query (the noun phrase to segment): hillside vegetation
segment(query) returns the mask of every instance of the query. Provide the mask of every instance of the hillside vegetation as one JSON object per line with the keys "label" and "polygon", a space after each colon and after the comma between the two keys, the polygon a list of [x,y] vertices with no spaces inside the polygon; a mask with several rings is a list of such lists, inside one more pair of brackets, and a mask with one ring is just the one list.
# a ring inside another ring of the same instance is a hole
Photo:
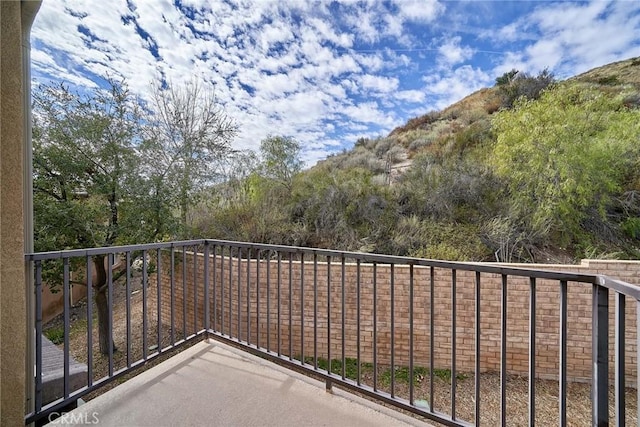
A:
{"label": "hillside vegetation", "polygon": [[205,201],[192,214],[193,233],[209,237],[469,261],[488,260],[538,262],[559,262],[582,258],[639,258],[640,252],[640,57],[601,67],[559,83],[548,70],[533,76],[515,70],[497,78],[495,87],[483,89],[441,111],[434,111],[409,121],[385,137],[359,140],[351,150],[328,158],[309,170],[300,171],[295,140],[272,156],[268,167],[258,161],[244,166],[226,183],[209,189]]}

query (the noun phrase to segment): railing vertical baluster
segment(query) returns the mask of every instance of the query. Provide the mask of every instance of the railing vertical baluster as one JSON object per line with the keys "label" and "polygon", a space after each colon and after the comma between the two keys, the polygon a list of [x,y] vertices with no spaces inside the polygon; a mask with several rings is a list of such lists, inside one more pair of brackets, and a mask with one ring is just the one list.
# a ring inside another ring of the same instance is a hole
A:
{"label": "railing vertical baluster", "polygon": [[292,271],[293,256],[292,252],[289,252],[288,263],[288,313],[289,319],[288,330],[288,346],[289,360],[293,360],[293,344],[292,340],[293,318],[292,308],[293,292],[293,269]]}
{"label": "railing vertical baluster", "polygon": [[[130,268],[131,264],[131,252],[127,251],[125,255],[126,271],[125,287],[126,321],[126,348],[127,354],[126,358],[127,368],[131,368],[131,353],[132,351],[131,334],[131,272]],[[89,272],[91,270],[86,270]]]}
{"label": "railing vertical baluster", "polygon": [[87,384],[90,388],[93,384],[93,305],[94,301],[93,288],[93,276],[92,278],[93,265],[92,258],[87,255],[86,258],[87,286],[87,375],[88,379]]}
{"label": "railing vertical baluster", "polygon": [[342,255],[341,262],[341,360],[342,358],[341,373],[342,379],[345,379],[346,363],[346,354],[345,350],[346,342],[346,325],[345,327],[346,319],[346,286],[345,282],[346,276],[346,260],[344,255]]}
{"label": "railing vertical baluster", "polygon": [[[69,258],[64,257],[63,260],[63,308],[64,312],[63,317],[64,327],[63,370],[63,394],[65,399],[69,396],[70,370],[69,338],[70,328],[70,273]],[[111,298],[108,302],[111,303]],[[110,370],[110,376],[112,373]]]}
{"label": "railing vertical baluster", "polygon": [[480,272],[476,272],[475,275],[475,349],[475,373],[474,377],[475,413],[475,426],[480,427],[480,386],[481,364],[481,348],[480,346],[481,340],[481,277]]}
{"label": "railing vertical baluster", "polygon": [[157,349],[158,353],[162,353],[162,305],[161,300],[162,290],[161,281],[162,277],[161,270],[162,266],[161,261],[161,254],[160,249],[156,249],[156,256],[157,259],[156,264],[156,269],[157,291]]}
{"label": "railing vertical baluster", "polygon": [[301,363],[304,364],[305,354],[305,349],[304,342],[305,338],[304,331],[304,278],[304,252],[302,252],[300,260],[300,321],[301,345]]}
{"label": "railing vertical baluster", "polygon": [[608,406],[608,366],[609,362],[608,357],[608,289],[595,283],[593,286],[592,317],[592,358],[593,366],[592,391],[593,425],[608,425],[609,421]]}
{"label": "railing vertical baluster", "polygon": [[259,248],[256,253],[256,347],[260,349],[260,289],[261,285],[260,278],[261,254],[261,251]]}
{"label": "railing vertical baluster", "polygon": [[[328,368],[328,372],[331,373],[332,372],[331,365],[332,365],[331,358],[331,256],[327,256],[327,350]],[[329,381],[326,385],[327,389],[332,389]]]}
{"label": "railing vertical baluster", "polygon": [[[228,294],[228,336],[232,337],[233,328],[232,319],[233,310],[232,305],[232,300],[233,292],[232,288],[233,276],[233,255],[232,257],[233,250],[232,246],[229,246],[229,271]],[[238,261],[238,270],[240,267]],[[238,252],[238,259],[239,257],[239,250]]]}
{"label": "railing vertical baluster", "polygon": [[451,416],[454,421],[456,418],[456,388],[457,384],[456,377],[456,316],[457,315],[456,310],[457,306],[456,301],[457,274],[456,269],[452,269],[451,274],[452,279],[451,288]]}
{"label": "railing vertical baluster", "polygon": [[314,338],[314,369],[317,370],[318,368],[318,330],[317,326],[318,322],[318,274],[317,253],[314,252],[313,257],[313,278],[314,300],[314,330],[313,334]]}
{"label": "railing vertical baluster", "polygon": [[395,396],[395,331],[395,264],[391,263],[390,266],[390,335],[390,339],[391,353],[390,357],[391,367],[391,379],[390,383],[391,391],[391,397],[394,398]]}
{"label": "railing vertical baluster", "polygon": [[147,339],[147,297],[148,275],[148,268],[147,251],[144,249],[142,255],[143,259],[142,282],[142,302],[143,308],[142,313],[143,323],[142,321],[143,351],[143,360],[147,361],[147,352],[148,348]]}
{"label": "railing vertical baluster", "polygon": [[374,391],[377,391],[377,374],[378,370],[377,361],[377,264],[375,261],[372,268],[373,270],[373,314],[373,341],[372,345],[373,355],[373,387]]}
{"label": "railing vertical baluster", "polygon": [[507,288],[508,280],[507,275],[502,274],[501,279],[501,347],[500,352],[501,356],[500,359],[500,410],[501,426],[506,426],[506,385],[507,353]]}
{"label": "railing vertical baluster", "polygon": [[217,321],[217,290],[218,286],[217,273],[217,245],[213,244],[213,276],[212,291],[213,327],[214,331],[218,332]]}
{"label": "railing vertical baluster", "polygon": [[282,255],[280,251],[278,251],[277,258],[277,352],[278,356],[281,356],[281,282],[282,276],[281,267]]}
{"label": "railing vertical baluster", "polygon": [[636,397],[637,403],[636,418],[638,420],[640,420],[640,330],[640,300],[636,300],[636,306],[635,304],[636,312]]}
{"label": "railing vertical baluster", "polygon": [[183,322],[183,338],[186,339],[188,335],[187,330],[187,275],[186,248],[184,245],[182,248],[182,292],[183,300],[182,298],[183,305],[182,303],[183,314],[182,318]]}
{"label": "railing vertical baluster", "polygon": [[412,263],[409,267],[409,403],[414,406],[414,266]]}
{"label": "railing vertical baluster", "polygon": [[198,257],[197,247],[193,246],[193,293],[193,312],[194,324],[193,331],[194,335],[197,335],[199,329],[198,322],[198,261],[197,263]]}
{"label": "railing vertical baluster", "polygon": [[567,310],[568,284],[566,280],[560,280],[560,312],[559,351],[559,424],[562,426],[566,426],[566,405],[567,401],[566,397],[567,391]]}
{"label": "railing vertical baluster", "polygon": [[225,303],[224,298],[225,294],[224,290],[225,286],[225,279],[224,268],[225,262],[224,255],[225,245],[220,247],[221,252],[220,263],[220,323],[220,333],[224,335],[224,324],[225,312],[224,314]]}
{"label": "railing vertical baluster", "polygon": [[171,318],[170,321],[171,333],[170,331],[172,345],[175,345],[175,253],[173,249],[174,248],[170,248],[170,293],[171,291],[170,300],[170,314]]}
{"label": "railing vertical baluster", "polygon": [[209,242],[205,240],[204,245],[204,306],[204,322],[205,336],[209,337],[208,336],[209,331],[210,327],[210,315],[209,288],[210,282],[209,273],[210,255],[210,251]]}
{"label": "railing vertical baluster", "polygon": [[238,253],[237,262],[238,262],[237,277],[237,335],[236,337],[239,342],[241,339],[241,315],[242,311],[241,306],[241,284],[242,268],[241,270],[242,262],[242,248],[238,247]]}
{"label": "railing vertical baluster", "polygon": [[361,260],[359,259],[357,260],[356,283],[356,324],[357,334],[356,341],[357,339],[356,346],[357,376],[357,384],[361,386],[361,306],[360,308],[361,300]]}
{"label": "railing vertical baluster", "polygon": [[272,351],[271,346],[271,338],[270,340],[271,332],[271,309],[270,305],[271,299],[271,256],[272,254],[270,250],[267,253],[266,279],[267,281],[266,285],[267,301],[267,349],[270,353]]}
{"label": "railing vertical baluster", "polygon": [[429,375],[430,379],[429,392],[429,409],[432,413],[435,405],[434,398],[434,351],[435,341],[434,337],[435,327],[434,323],[435,315],[435,298],[434,294],[435,282],[435,273],[434,268],[432,265],[430,268],[430,306],[429,310],[430,314],[430,336],[429,338],[430,342]]}
{"label": "railing vertical baluster", "polygon": [[530,280],[530,294],[529,317],[529,392],[528,401],[529,411],[529,426],[535,426],[535,399],[536,393],[535,389],[536,385],[536,308],[536,278],[531,277]]}
{"label": "railing vertical baluster", "polygon": [[[35,376],[35,413],[39,413],[41,411],[43,402],[42,385],[42,315],[42,261],[38,260],[35,263],[35,286],[34,290],[35,294]],[[91,375],[87,378],[91,381]]]}
{"label": "railing vertical baluster", "polygon": [[252,252],[252,248],[247,249],[246,272],[246,297],[247,333],[247,343],[252,343],[251,334],[251,312],[250,314],[251,306],[250,302],[251,294],[251,268],[252,257],[251,259]]}
{"label": "railing vertical baluster", "polygon": [[114,253],[110,252],[108,255],[107,270],[107,289],[108,313],[107,317],[108,331],[108,347],[109,369],[109,377],[113,376],[114,369],[113,346],[114,348],[113,339],[113,275]]}
{"label": "railing vertical baluster", "polygon": [[625,326],[625,314],[626,298],[624,294],[616,292],[616,304],[615,311],[616,315],[615,324],[615,399],[615,408],[616,426],[621,427],[625,427],[625,389],[626,385],[625,376],[625,334],[626,330]]}

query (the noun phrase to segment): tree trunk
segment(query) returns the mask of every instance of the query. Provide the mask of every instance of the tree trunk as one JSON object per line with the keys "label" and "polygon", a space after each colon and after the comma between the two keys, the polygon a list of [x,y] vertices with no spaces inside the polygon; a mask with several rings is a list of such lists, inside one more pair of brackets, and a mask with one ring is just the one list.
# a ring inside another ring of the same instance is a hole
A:
{"label": "tree trunk", "polygon": [[[110,325],[108,320],[109,304],[107,293],[108,288],[107,283],[107,276],[104,263],[105,259],[105,255],[99,255],[94,257],[94,265],[96,273],[96,278],[93,283],[93,287],[95,292],[95,301],[97,309],[98,319],[98,327],[99,349],[101,354],[109,355],[109,334],[111,333],[112,325]],[[112,342],[113,352],[117,351],[116,344]]]}

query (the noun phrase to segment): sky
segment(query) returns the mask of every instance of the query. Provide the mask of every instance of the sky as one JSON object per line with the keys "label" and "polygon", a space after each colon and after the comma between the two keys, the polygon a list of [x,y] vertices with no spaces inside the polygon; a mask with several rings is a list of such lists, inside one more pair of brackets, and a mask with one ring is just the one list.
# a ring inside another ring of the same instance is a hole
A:
{"label": "sky", "polygon": [[132,92],[144,100],[150,99],[152,82],[165,81],[177,86],[197,81],[213,90],[219,104],[240,128],[233,145],[235,149],[259,149],[260,141],[272,134],[295,138],[301,144],[303,161],[309,166],[331,154],[352,148],[358,138],[384,136],[413,117],[443,108],[484,87],[493,86],[497,77],[513,68],[535,74],[546,67],[561,79],[613,62],[640,56],[640,1],[621,0],[581,2],[557,1],[511,1],[365,0],[361,1],[259,0],[44,0],[32,30],[32,73],[34,84],[63,81],[81,91],[105,86],[104,76],[124,78]]}

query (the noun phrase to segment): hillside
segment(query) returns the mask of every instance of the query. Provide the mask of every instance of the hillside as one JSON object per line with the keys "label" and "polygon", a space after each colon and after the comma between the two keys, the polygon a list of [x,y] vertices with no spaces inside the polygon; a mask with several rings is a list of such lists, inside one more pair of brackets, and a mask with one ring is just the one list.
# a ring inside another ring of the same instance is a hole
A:
{"label": "hillside", "polygon": [[459,260],[563,262],[581,258],[639,258],[640,248],[640,57],[606,65],[558,83],[546,70],[535,76],[513,71],[497,78],[495,87],[481,89],[447,108],[420,116],[393,130],[387,137],[359,140],[351,150],[330,157],[314,167],[296,175],[284,190],[265,177],[253,181],[252,197],[232,209],[246,224],[235,226],[223,210],[197,226],[208,235],[249,240]]}

